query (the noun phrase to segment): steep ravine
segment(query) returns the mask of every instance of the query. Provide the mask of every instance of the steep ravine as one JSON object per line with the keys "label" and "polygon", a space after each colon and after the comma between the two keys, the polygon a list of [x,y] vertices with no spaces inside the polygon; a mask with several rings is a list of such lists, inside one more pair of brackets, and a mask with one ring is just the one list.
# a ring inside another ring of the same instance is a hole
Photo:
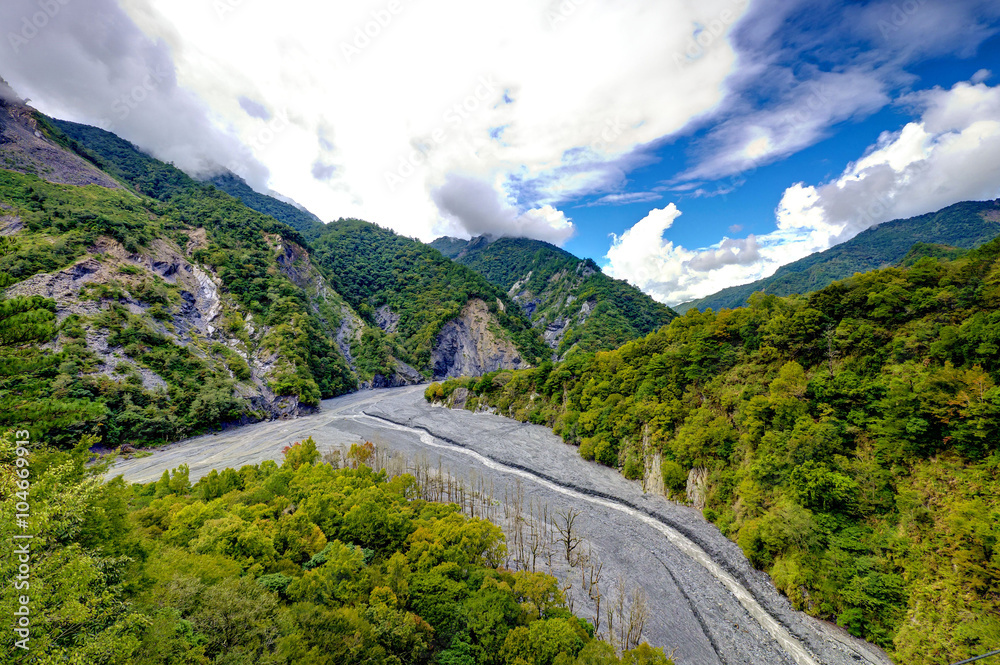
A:
{"label": "steep ravine", "polygon": [[[889,663],[879,649],[854,639],[840,629],[793,610],[765,576],[751,568],[737,548],[693,510],[646,493],[614,471],[586,462],[545,428],[517,423],[501,417],[427,406],[418,387],[351,395],[324,402],[319,414],[283,422],[262,423],[160,449],[149,458],[120,462],[112,473],[124,473],[126,480],[155,480],[165,468],[189,463],[193,480],[209,470],[280,458],[282,446],[312,435],[322,450],[362,440],[373,440],[410,459],[423,458],[460,476],[479,475],[495,485],[498,496],[517,487],[528,501],[546,504],[551,511],[580,510],[579,529],[605,564],[605,580],[622,579],[627,586],[639,586],[648,593],[651,618],[643,637],[668,650],[679,664],[830,664]],[[575,589],[576,613],[589,619],[594,608],[582,590]],[[580,572],[554,570],[565,582],[579,584]]]}

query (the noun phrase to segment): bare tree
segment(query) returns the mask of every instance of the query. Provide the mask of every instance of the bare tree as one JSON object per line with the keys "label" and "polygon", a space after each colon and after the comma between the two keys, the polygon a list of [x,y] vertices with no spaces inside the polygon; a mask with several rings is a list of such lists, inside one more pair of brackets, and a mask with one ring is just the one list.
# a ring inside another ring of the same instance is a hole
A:
{"label": "bare tree", "polygon": [[574,613],[574,598],[572,592],[573,587],[572,582],[568,581],[561,588],[562,592],[570,613]]}
{"label": "bare tree", "polygon": [[650,612],[646,594],[641,588],[636,587],[631,594],[631,598],[626,625],[624,645],[622,648],[626,650],[636,648],[641,642],[642,634],[647,624],[650,617]]}
{"label": "bare tree", "polygon": [[573,509],[569,509],[564,513],[557,513],[558,520],[554,523],[559,536],[557,540],[562,546],[567,563],[571,566],[575,566],[576,561],[575,552],[582,542],[582,539],[576,529],[575,523],[580,514],[579,512]]}
{"label": "bare tree", "polygon": [[593,552],[590,548],[587,557],[587,564],[583,570],[584,579],[583,584],[584,588],[593,599],[592,590],[599,585],[603,570],[603,562]]}
{"label": "bare tree", "polygon": [[600,636],[601,618],[601,609],[602,595],[599,586],[595,584],[590,587],[589,594],[595,604],[594,627],[596,636]]}

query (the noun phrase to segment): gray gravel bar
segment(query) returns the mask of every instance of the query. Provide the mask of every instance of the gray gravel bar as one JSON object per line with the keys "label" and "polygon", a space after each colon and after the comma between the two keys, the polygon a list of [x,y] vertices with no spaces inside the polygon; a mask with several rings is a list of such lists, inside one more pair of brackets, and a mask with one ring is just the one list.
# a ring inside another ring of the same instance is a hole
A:
{"label": "gray gravel bar", "polygon": [[[623,580],[646,591],[651,617],[642,638],[670,652],[679,665],[716,665],[771,664],[805,665],[888,664],[889,660],[879,648],[854,638],[838,627],[795,611],[764,574],[751,567],[738,547],[703,519],[699,511],[642,492],[641,486],[609,468],[582,460],[573,446],[566,445],[547,428],[519,423],[503,417],[432,407],[423,400],[422,386],[358,393],[323,402],[319,413],[293,420],[260,423],[167,446],[146,458],[118,461],[109,475],[122,475],[130,482],[147,482],[158,479],[164,470],[188,463],[192,482],[213,470],[280,459],[283,446],[313,436],[321,451],[368,439],[406,457],[429,457],[457,476],[476,474],[491,481],[500,495],[518,485],[527,500],[547,504],[552,511],[579,510],[579,529],[604,564],[604,580]],[[590,618],[594,606],[583,590],[574,590],[575,613]],[[579,583],[580,573],[555,568],[552,572],[565,581]]]}

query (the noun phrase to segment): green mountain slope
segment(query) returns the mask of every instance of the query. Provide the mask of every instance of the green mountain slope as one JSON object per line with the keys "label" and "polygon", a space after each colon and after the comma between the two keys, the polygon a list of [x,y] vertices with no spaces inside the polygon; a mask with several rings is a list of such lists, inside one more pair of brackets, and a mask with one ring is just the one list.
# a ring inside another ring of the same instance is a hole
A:
{"label": "green mountain slope", "polygon": [[573,355],[563,363],[476,381],[455,381],[429,386],[427,397],[471,409],[489,406],[521,420],[548,424],[586,458],[617,468],[645,487],[694,504],[770,576],[796,607],[833,621],[890,650],[896,662],[921,665],[954,662],[996,647],[1000,638],[1000,416],[1000,238],[949,262],[924,256],[907,268],[895,267],[853,276],[806,296],[753,295],[745,308],[702,313],[692,310],[659,331],[610,353]]}
{"label": "green mountain slope", "polygon": [[[502,365],[517,367],[532,364],[548,355],[544,344],[514,302],[500,289],[469,268],[452,262],[430,247],[372,224],[358,220],[340,220],[330,224],[313,244],[316,260],[327,269],[333,285],[367,320],[376,324],[386,333],[385,344],[418,369],[436,377],[492,371]],[[463,365],[457,361],[460,356],[468,357],[471,364]],[[451,325],[457,318],[463,323],[457,327]]]}
{"label": "green mountain slope", "polygon": [[[399,385],[423,379],[389,354],[373,359],[364,323],[311,260],[306,239],[294,229],[252,209],[227,194],[145,154],[119,137],[95,128],[55,121],[11,100],[0,112],[6,154],[23,157],[9,161],[30,172],[0,171],[0,290],[0,331],[2,425],[28,424],[60,444],[76,443],[85,434],[108,446],[170,441],[231,422],[288,416],[315,407],[321,399],[367,386]],[[37,172],[61,182],[94,182],[86,186],[52,183],[31,174]],[[40,168],[40,157],[54,168]]]}
{"label": "green mountain slope", "polygon": [[64,145],[74,152],[84,157],[106,172],[140,193],[161,201],[169,200],[172,196],[189,192],[195,189],[198,183],[177,168],[151,157],[129,142],[111,133],[95,127],[54,119],[48,119],[49,139]]}
{"label": "green mountain slope", "polygon": [[[326,333],[337,340],[340,351],[364,385],[383,386],[410,383],[428,377],[475,375],[502,367],[525,367],[544,355],[543,345],[517,307],[507,301],[505,294],[468,269],[453,264],[421,244],[363,222],[323,225],[299,215],[295,221],[304,225],[307,237],[296,233],[296,256],[301,256],[320,273],[330,288],[313,290],[345,295],[351,306],[334,305]],[[80,153],[89,156],[141,193],[166,200],[194,188],[219,192],[214,186],[193,181],[184,174],[144,154],[129,143],[102,130],[57,121]],[[256,193],[228,179],[224,184],[262,210],[273,210],[288,217],[290,205]]]}
{"label": "green mountain slope", "polygon": [[22,227],[4,239],[4,308],[0,324],[9,334],[2,342],[3,424],[22,422],[49,433],[53,441],[78,440],[83,433],[100,436],[107,445],[173,440],[229,421],[276,416],[315,406],[320,398],[352,391],[358,382],[324,329],[324,320],[312,311],[314,306],[331,310],[337,297],[311,298],[290,276],[272,267],[279,246],[295,247],[295,232],[246,208],[218,191],[176,197],[170,205],[99,186],[78,187],[54,185],[33,177],[0,170],[0,202]]}
{"label": "green mountain slope", "polygon": [[249,208],[270,216],[294,228],[308,240],[313,240],[322,233],[324,226],[321,220],[312,214],[291,204],[257,192],[250,187],[245,181],[232,173],[228,172],[212,177],[208,181],[219,189],[240,200]]}
{"label": "green mountain slope", "polygon": [[760,291],[782,296],[814,291],[853,274],[894,265],[903,259],[916,242],[938,244],[967,249],[975,247],[1000,235],[1000,200],[980,202],[962,202],[935,212],[911,218],[891,221],[865,231],[849,241],[781,267],[773,276],[749,284],[728,288],[710,296],[674,307],[681,314],[691,308],[702,310],[740,307],[746,304],[751,294]]}
{"label": "green mountain slope", "polygon": [[593,261],[581,259],[549,243],[522,238],[502,238],[493,240],[484,236],[469,241],[444,237],[431,242],[431,246],[450,258],[471,268],[505,290],[521,306],[536,328],[543,330],[546,341],[560,358],[573,350],[584,351],[610,350],[658,329],[677,316],[674,312],[625,282],[605,276]]}

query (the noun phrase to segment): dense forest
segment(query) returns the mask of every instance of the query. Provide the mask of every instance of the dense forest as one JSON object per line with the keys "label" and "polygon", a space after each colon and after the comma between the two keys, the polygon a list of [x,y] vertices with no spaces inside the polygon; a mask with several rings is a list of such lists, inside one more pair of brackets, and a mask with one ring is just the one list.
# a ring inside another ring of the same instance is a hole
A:
{"label": "dense forest", "polygon": [[969,249],[980,245],[1000,235],[1000,201],[969,201],[955,204],[939,211],[907,219],[889,221],[868,229],[850,240],[781,267],[772,276],[747,284],[728,288],[701,299],[676,306],[678,313],[692,308],[716,310],[743,306],[753,293],[760,291],[783,296],[811,292],[858,273],[895,265],[906,257],[915,243],[941,245],[961,249]]}
{"label": "dense forest", "polygon": [[271,196],[260,194],[253,189],[243,180],[229,171],[212,177],[208,181],[219,189],[239,200],[248,207],[261,213],[268,215],[298,231],[306,239],[313,240],[323,232],[324,226],[323,222],[314,215],[289,203],[277,199]]}
{"label": "dense forest", "polygon": [[[291,205],[257,193],[230,175],[211,180],[242,201],[241,209],[260,211],[259,216],[286,230],[282,234],[310,252],[314,265],[370,326],[351,348],[359,378],[366,380],[379,373],[392,375],[395,357],[430,375],[430,351],[443,324],[459,315],[468,298],[481,297],[490,305],[504,336],[510,338],[529,362],[548,355],[540,337],[505,293],[469,269],[453,263],[421,243],[360,220],[343,220],[325,225]],[[115,135],[96,128],[63,121],[52,121],[60,141],[143,194],[173,203],[187,201],[195,191],[213,191],[222,196],[215,187],[195,181],[182,172],[151,157]],[[401,317],[397,329],[387,336],[378,327],[374,311],[386,304]],[[242,223],[245,213],[224,225],[228,229]],[[277,220],[286,222],[297,230],[292,230]],[[231,262],[241,263],[238,255]],[[246,236],[255,232],[249,227]]]}
{"label": "dense forest", "polygon": [[896,662],[925,665],[956,661],[1000,645],[1000,386],[1000,239],[950,261],[924,256],[911,264],[857,275],[806,296],[753,295],[744,309],[687,313],[663,329],[612,352],[573,355],[563,363],[429,386],[428,400],[463,400],[467,409],[492,408],[502,414],[551,427],[586,458],[620,469],[629,478],[640,479],[659,468],[665,494],[704,504],[703,514],[739,545],[754,565],[767,572],[798,609],[832,620],[889,650]]}
{"label": "dense forest", "polygon": [[[228,334],[248,353],[259,347],[273,350],[279,360],[268,381],[275,394],[292,396],[307,406],[354,389],[358,382],[332,340],[339,300],[330,292],[323,303],[314,303],[275,263],[275,244],[295,245],[306,242],[292,229],[250,209],[215,188],[138,159],[132,179],[166,201],[97,186],[78,187],[52,184],[33,176],[0,170],[0,200],[24,225],[15,235],[0,238],[0,287],[10,287],[36,275],[64,269],[89,254],[95,263],[78,269],[74,281],[112,259],[95,247],[101,237],[119,244],[126,256],[155,255],[165,247],[186,248],[192,241],[191,231],[205,229],[205,241],[192,256],[219,277],[227,296],[222,316]],[[182,291],[163,276],[124,259],[110,280],[84,285],[80,301],[57,323],[54,301],[35,296],[19,296],[0,302],[0,327],[5,331],[0,343],[0,400],[3,406],[0,422],[33,426],[68,446],[83,433],[100,434],[108,446],[170,441],[232,420],[261,417],[233,391],[238,382],[250,379],[248,363],[228,346],[193,339],[185,346],[174,342],[183,332],[179,317],[190,304]],[[146,390],[135,372],[113,378],[103,373],[86,339],[96,334],[104,335],[112,347],[121,347],[134,364],[157,373],[167,384],[166,392]],[[252,338],[247,316],[255,318],[262,333]],[[109,146],[121,140],[107,133]]]}
{"label": "dense forest", "polygon": [[328,225],[323,235],[313,243],[314,259],[329,271],[331,283],[366,320],[375,321],[376,311],[386,305],[400,320],[387,341],[401,358],[422,371],[428,369],[434,342],[443,325],[460,314],[463,307],[472,298],[482,299],[526,359],[532,363],[550,355],[540,337],[507,294],[472,270],[449,260],[435,250],[415,240],[398,235],[387,229],[360,220],[342,219]]}
{"label": "dense forest", "polygon": [[479,237],[467,242],[447,237],[435,240],[431,245],[450,258],[471,268],[512,295],[530,317],[534,325],[544,330],[550,325],[559,330],[559,335],[547,338],[560,358],[572,351],[594,351],[610,350],[655,331],[674,318],[677,314],[626,282],[607,277],[591,259],[583,260],[549,243],[525,238],[491,238]]}
{"label": "dense forest", "polygon": [[[30,597],[30,654],[37,662],[100,665],[294,664],[339,665],[670,665],[663,652],[643,644],[619,656],[609,644],[593,639],[594,627],[568,612],[556,579],[543,573],[499,569],[506,547],[501,530],[486,520],[465,518],[455,504],[429,502],[412,474],[388,478],[363,464],[370,450],[356,444],[343,460],[322,463],[312,439],[287,447],[283,462],[213,472],[193,485],[184,466],[145,486],[99,480],[107,465],[89,465],[88,438],[72,451],[57,451],[35,443],[19,447],[11,431],[0,436],[0,494],[3,513],[0,535],[9,543],[15,533],[15,494],[30,486],[31,526],[31,570],[26,586],[3,585],[0,606],[6,616],[15,616],[24,596]],[[17,562],[6,556],[0,564],[5,580],[14,578]]]}

